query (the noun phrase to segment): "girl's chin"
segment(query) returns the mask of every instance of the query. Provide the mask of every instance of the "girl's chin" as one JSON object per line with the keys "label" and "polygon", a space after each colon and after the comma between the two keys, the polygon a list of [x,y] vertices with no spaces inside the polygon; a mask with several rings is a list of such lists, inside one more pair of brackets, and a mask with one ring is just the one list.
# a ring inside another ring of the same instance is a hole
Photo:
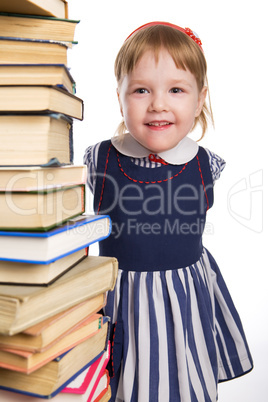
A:
{"label": "girl's chin", "polygon": [[160,140],[162,141],[154,141],[156,140],[148,141],[144,142],[142,145],[153,153],[159,154],[159,153],[167,151],[175,147],[180,141],[180,140],[173,142],[169,142],[164,139]]}
{"label": "girl's chin", "polygon": [[145,148],[146,148],[152,153],[157,154],[167,151],[170,149],[172,149],[172,147],[162,146],[155,146],[155,144],[151,146],[150,144],[146,145]]}

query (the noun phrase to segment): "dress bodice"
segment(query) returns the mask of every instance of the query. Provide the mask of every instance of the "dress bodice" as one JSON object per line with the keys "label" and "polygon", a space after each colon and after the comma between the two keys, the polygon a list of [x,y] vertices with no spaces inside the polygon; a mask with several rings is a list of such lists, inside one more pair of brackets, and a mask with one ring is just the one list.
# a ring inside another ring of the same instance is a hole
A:
{"label": "dress bodice", "polygon": [[206,213],[213,203],[213,184],[206,151],[200,146],[197,155],[190,161],[182,165],[164,165],[156,169],[150,169],[139,166],[132,162],[130,158],[118,152],[109,141],[104,141],[99,148],[97,179],[94,201],[95,213],[106,214],[110,215],[112,222],[112,232],[110,236],[100,243],[100,255],[113,255],[118,259],[121,269],[135,271],[157,271],[184,267],[194,263],[200,258],[203,249],[202,238],[206,217]]}

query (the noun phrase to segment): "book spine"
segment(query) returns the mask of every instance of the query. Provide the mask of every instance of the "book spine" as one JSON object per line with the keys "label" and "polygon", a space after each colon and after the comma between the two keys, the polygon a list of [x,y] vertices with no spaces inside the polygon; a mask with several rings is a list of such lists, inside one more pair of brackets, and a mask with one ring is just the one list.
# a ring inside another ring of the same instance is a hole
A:
{"label": "book spine", "polygon": [[70,123],[69,136],[69,148],[70,156],[69,154],[70,163],[73,163],[74,156],[73,145],[73,123]]}
{"label": "book spine", "polygon": [[65,0],[64,0],[65,6],[65,18],[68,19],[69,15],[68,2]]}

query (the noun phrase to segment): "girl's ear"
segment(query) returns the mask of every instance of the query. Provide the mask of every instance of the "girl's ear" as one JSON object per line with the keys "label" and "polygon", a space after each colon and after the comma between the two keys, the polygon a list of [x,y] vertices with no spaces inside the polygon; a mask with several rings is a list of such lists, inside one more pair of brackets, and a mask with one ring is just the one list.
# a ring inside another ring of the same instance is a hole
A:
{"label": "girl's ear", "polygon": [[197,107],[195,117],[198,117],[200,114],[202,110],[203,106],[204,105],[207,94],[208,89],[205,85],[200,92],[199,95]]}
{"label": "girl's ear", "polygon": [[116,92],[117,90],[117,95],[120,108],[120,110],[122,117],[124,117],[123,114],[123,110],[121,102],[120,97],[119,89],[117,87]]}

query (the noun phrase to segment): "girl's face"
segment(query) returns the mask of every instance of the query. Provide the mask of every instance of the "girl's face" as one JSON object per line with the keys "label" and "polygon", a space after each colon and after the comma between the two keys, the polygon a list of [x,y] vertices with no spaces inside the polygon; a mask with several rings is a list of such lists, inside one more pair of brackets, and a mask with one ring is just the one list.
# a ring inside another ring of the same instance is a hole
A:
{"label": "girl's face", "polygon": [[188,70],[184,70],[177,68],[172,58],[168,52],[164,49],[159,52],[158,62],[156,61],[154,53],[150,51],[145,52],[134,68],[132,72],[124,76],[118,91],[118,95],[121,112],[127,128],[132,136],[142,145],[152,152],[157,153],[165,151],[174,147],[188,134],[194,123],[195,118],[200,114],[206,95],[207,90],[205,87],[199,92],[195,76]]}

